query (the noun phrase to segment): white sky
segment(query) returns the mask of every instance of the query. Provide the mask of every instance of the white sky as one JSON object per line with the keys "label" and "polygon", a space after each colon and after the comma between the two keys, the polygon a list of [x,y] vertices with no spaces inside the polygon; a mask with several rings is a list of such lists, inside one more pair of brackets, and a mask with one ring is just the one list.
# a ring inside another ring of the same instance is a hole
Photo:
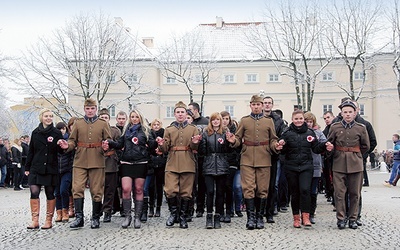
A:
{"label": "white sky", "polygon": [[107,1],[103,0],[91,1],[76,0],[58,1],[40,0],[36,1],[26,0],[14,0],[12,1],[5,1],[1,4],[0,15],[0,52],[4,55],[15,55],[36,42],[39,36],[49,36],[52,30],[65,26],[65,22],[78,14],[92,12],[97,13],[101,10],[106,15],[112,17],[121,17],[124,21],[124,25],[138,32],[139,37],[154,37],[156,43],[160,44],[174,32],[180,33],[192,29],[202,23],[215,23],[215,16],[220,16],[227,22],[262,21],[262,11],[265,7],[265,0],[196,0],[157,0],[137,1],[121,0]]}

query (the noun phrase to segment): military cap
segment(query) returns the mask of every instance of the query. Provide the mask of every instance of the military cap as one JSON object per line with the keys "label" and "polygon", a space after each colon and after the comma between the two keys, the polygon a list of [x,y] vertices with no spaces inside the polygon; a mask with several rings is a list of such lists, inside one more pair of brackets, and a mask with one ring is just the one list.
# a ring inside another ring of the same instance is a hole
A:
{"label": "military cap", "polygon": [[175,104],[175,106],[174,110],[178,108],[184,108],[186,111],[187,107],[186,104],[185,104],[181,101],[179,101],[179,102]]}
{"label": "military cap", "polygon": [[257,95],[253,95],[251,98],[250,103],[256,102],[260,102],[263,103],[263,98]]}
{"label": "military cap", "polygon": [[107,108],[104,108],[99,111],[99,116],[101,115],[105,115],[103,114],[110,116],[109,112]]}
{"label": "military cap", "polygon": [[339,105],[339,108],[342,109],[342,108],[347,106],[350,107],[352,107],[355,111],[357,108],[353,101],[349,100],[347,100],[343,102]]}
{"label": "military cap", "polygon": [[87,98],[84,103],[84,106],[97,106],[97,104],[96,100],[95,100],[92,98]]}

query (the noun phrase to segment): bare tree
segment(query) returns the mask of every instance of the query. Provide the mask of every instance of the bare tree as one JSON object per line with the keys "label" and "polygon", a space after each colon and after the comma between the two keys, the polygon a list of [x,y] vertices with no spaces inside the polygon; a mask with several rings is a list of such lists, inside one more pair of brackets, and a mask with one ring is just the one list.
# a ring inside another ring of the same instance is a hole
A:
{"label": "bare tree", "polygon": [[400,100],[400,16],[399,9],[400,5],[399,0],[395,0],[394,3],[394,8],[391,8],[389,19],[390,23],[391,23],[392,33],[392,38],[391,40],[392,42],[394,58],[392,67],[393,69],[394,74],[396,75],[397,87],[399,102]]}
{"label": "bare tree", "polygon": [[100,107],[111,86],[116,80],[116,73],[123,64],[134,59],[136,41],[129,36],[126,29],[116,21],[106,17],[101,12],[97,14],[82,14],[75,16],[68,21],[65,26],[54,31],[53,36],[39,39],[38,43],[28,50],[18,65],[18,77],[15,81],[27,87],[34,95],[46,98],[50,101],[50,96],[58,101],[52,104],[57,113],[66,113],[71,116],[81,113],[68,104],[72,98],[78,98],[83,100],[90,97],[96,99]]}
{"label": "bare tree", "polygon": [[[381,5],[376,1],[364,0],[342,0],[341,2],[337,1],[333,1],[333,6],[329,6],[328,11],[328,19],[330,29],[328,38],[331,45],[344,61],[349,73],[348,77],[348,82],[342,83],[338,83],[338,86],[350,97],[354,100],[358,100],[361,96],[365,86],[366,74],[368,67],[366,59],[368,51],[372,52],[371,40],[375,35],[378,29],[377,25],[377,21],[380,16]],[[362,81],[361,86],[355,86],[354,79],[354,73],[358,63],[361,63]]]}
{"label": "bare tree", "polygon": [[250,46],[256,49],[262,58],[272,60],[281,76],[288,76],[293,79],[296,93],[297,104],[303,106],[305,110],[310,110],[314,94],[315,85],[318,77],[323,70],[332,61],[333,56],[330,50],[326,48],[327,43],[322,33],[325,28],[320,16],[319,8],[317,2],[313,1],[300,2],[286,1],[279,2],[279,7],[267,7],[266,18],[266,22],[254,26],[253,32],[248,34],[248,42]]}

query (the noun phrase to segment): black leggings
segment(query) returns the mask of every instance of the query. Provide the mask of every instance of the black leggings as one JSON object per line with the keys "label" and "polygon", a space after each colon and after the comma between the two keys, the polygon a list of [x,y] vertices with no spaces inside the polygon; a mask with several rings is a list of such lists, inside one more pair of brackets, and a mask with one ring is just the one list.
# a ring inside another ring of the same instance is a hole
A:
{"label": "black leggings", "polygon": [[[41,185],[30,185],[31,199],[38,199],[40,194],[41,189]],[[55,186],[44,186],[46,196],[47,200],[51,200],[55,199],[55,198],[54,194]]]}
{"label": "black leggings", "polygon": [[[207,194],[207,198],[206,202],[207,206],[207,213],[212,213],[213,211],[214,199],[215,198],[215,202],[216,212],[218,214],[223,214],[224,212],[223,208],[224,202],[224,195],[225,191],[226,179],[227,175],[213,176],[209,175],[205,175],[204,177]],[[214,188],[215,186],[216,193],[215,197],[214,196]]]}
{"label": "black leggings", "polygon": [[285,170],[286,177],[288,182],[289,192],[291,197],[291,201],[292,211],[293,215],[299,214],[300,210],[304,213],[310,213],[311,200],[310,189],[313,176],[313,169],[309,169],[299,172],[295,171]]}

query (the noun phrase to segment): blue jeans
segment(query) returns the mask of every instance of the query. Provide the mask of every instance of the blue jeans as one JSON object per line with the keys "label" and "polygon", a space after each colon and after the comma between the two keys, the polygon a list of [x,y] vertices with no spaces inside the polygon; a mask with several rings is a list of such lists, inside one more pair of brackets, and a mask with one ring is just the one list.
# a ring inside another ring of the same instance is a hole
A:
{"label": "blue jeans", "polygon": [[240,170],[237,170],[234,177],[233,184],[233,198],[235,211],[239,211],[241,210],[242,198],[243,196],[241,184]]}
{"label": "blue jeans", "polygon": [[0,186],[4,187],[5,185],[5,181],[7,173],[7,165],[3,165],[5,166],[1,166],[1,175]]}
{"label": "blue jeans", "polygon": [[153,181],[154,177],[153,173],[152,175],[147,175],[145,181],[143,190],[144,196],[145,197],[149,197],[150,195],[150,187]]}
{"label": "blue jeans", "polygon": [[390,177],[388,182],[389,182],[391,185],[399,172],[400,161],[394,160],[393,162],[393,166],[392,168]]}
{"label": "blue jeans", "polygon": [[54,193],[56,200],[56,210],[67,209],[69,208],[69,196],[71,196],[71,190],[72,172],[65,172],[67,173],[60,174],[59,177],[59,183],[56,187],[54,191]]}
{"label": "blue jeans", "polygon": [[318,193],[318,189],[320,177],[314,177],[312,178],[311,187],[311,194],[316,194]]}

